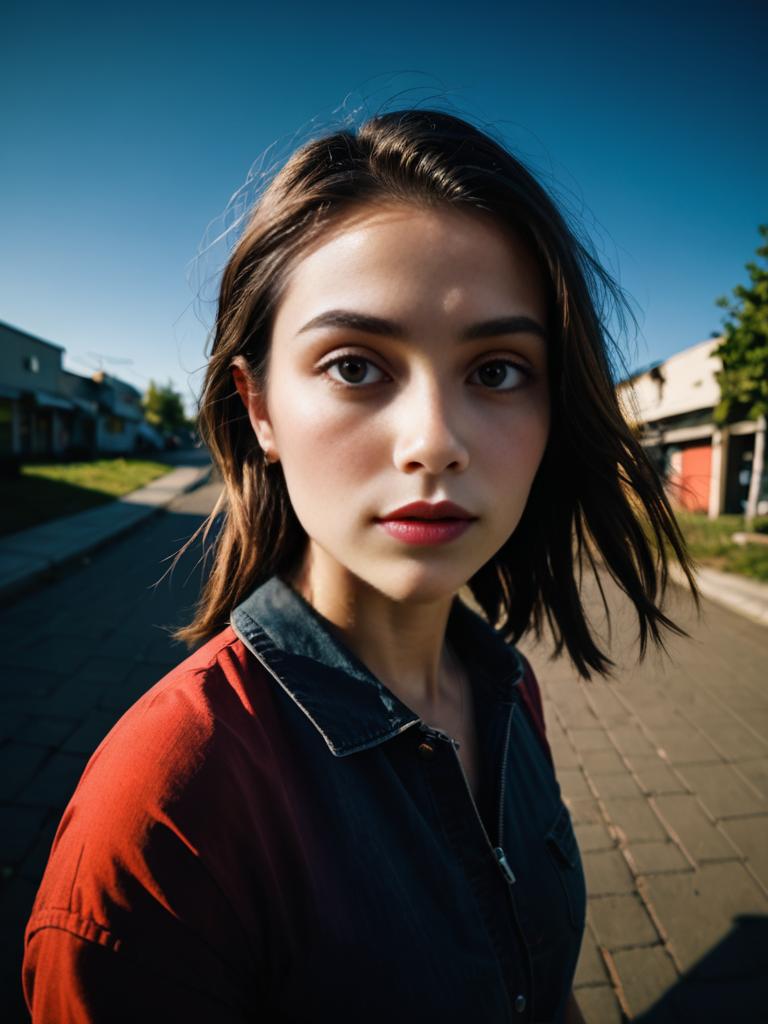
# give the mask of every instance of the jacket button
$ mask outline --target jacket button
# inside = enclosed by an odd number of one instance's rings
[[[515,999],[514,1004],[514,1008],[517,1013],[523,1013],[525,1009],[527,1004],[526,997],[522,994],[518,994]]]
[[[433,744],[425,740],[420,742],[417,749],[420,756],[425,759],[430,759],[434,757],[435,753],[435,748]]]

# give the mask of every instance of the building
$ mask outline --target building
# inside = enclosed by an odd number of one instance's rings
[[[136,450],[140,427],[144,422],[144,415],[141,403],[142,394],[131,385],[102,371],[97,371],[91,378],[98,388],[99,415],[96,422],[96,446],[98,451],[108,453],[130,452]]]
[[[60,393],[73,403],[77,414],[66,421],[65,429],[66,435],[64,439],[66,452],[88,454],[98,451],[97,436],[100,390],[96,381],[62,369],[59,378]]]
[[[10,461],[32,458],[88,457],[99,453],[131,453],[137,448],[148,426],[144,420],[140,392],[131,385],[101,371],[89,378],[64,370],[62,364],[64,349],[0,321],[0,459]]]
[[[619,396],[626,415],[639,434],[642,443],[667,482],[670,495],[678,506],[691,511],[706,512],[713,518],[722,513],[744,513],[748,496],[757,432],[766,430],[764,423],[748,420],[719,427],[714,423],[714,409],[721,397],[715,373],[721,368],[720,359],[713,354],[722,339],[718,337],[703,341],[641,371],[619,384]],[[758,513],[768,512],[768,492],[758,495]]]
[[[64,452],[66,444],[65,418],[72,416],[76,408],[73,402],[59,392],[59,382],[62,372],[62,348],[0,322],[0,455],[42,455]]]

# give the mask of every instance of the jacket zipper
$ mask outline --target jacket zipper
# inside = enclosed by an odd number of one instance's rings
[[[443,736],[451,745],[479,824],[488,845],[507,882],[511,885],[516,882],[516,878],[507,859],[502,846],[506,765],[508,757],[508,749],[512,717],[516,705],[512,703],[508,717],[501,770],[498,837],[498,845],[493,845],[481,817],[465,771],[458,753],[459,742],[440,729],[422,724],[422,730],[428,734]]]
[[[482,820],[464,768],[457,752],[460,744],[445,732],[436,728],[421,724],[421,729],[428,735],[439,735],[449,741],[455,756],[479,824],[488,845],[506,881],[512,914],[518,933],[522,933],[511,885],[516,883],[516,878],[508,862],[502,846],[506,765],[508,760],[508,748],[511,729],[512,716],[516,705],[513,703],[510,708],[505,735],[505,742],[502,760],[500,787],[499,824],[498,845],[494,847]],[[533,993],[533,983],[529,967],[528,972],[529,990]],[[511,1009],[512,995],[508,992],[510,1010],[509,1019],[514,1017]]]

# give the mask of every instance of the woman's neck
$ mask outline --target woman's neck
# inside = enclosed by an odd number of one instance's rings
[[[302,564],[286,581],[334,627],[342,641],[379,680],[407,705],[418,711],[436,711],[453,700],[460,685],[460,665],[446,641],[446,629],[454,595],[440,597],[432,601],[403,601],[393,600],[353,575],[324,553],[315,551],[311,546]]]

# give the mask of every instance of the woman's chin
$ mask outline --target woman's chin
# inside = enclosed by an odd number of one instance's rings
[[[390,569],[384,568],[379,572],[368,577],[368,582],[381,593],[397,603],[425,604],[452,598],[472,575],[458,572],[456,567],[416,566],[403,566],[402,564]]]

